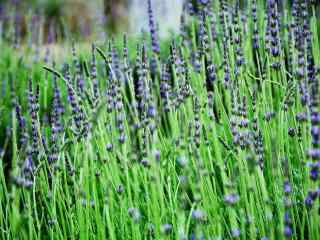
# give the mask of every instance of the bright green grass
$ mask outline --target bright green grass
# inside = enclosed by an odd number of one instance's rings
[[[48,182],[46,156],[42,157],[35,176],[35,184],[28,190],[13,185],[10,177],[17,173],[24,156],[17,148],[17,136],[19,131],[12,106],[12,95],[9,90],[10,78],[14,85],[14,93],[18,97],[27,117],[27,78],[32,75],[34,83],[40,82],[40,108],[39,119],[50,110],[52,95],[52,76],[43,69],[44,63],[32,63],[32,52],[14,51],[3,43],[0,64],[1,83],[4,89],[0,102],[1,135],[0,146],[4,146],[5,156],[0,163],[0,239],[181,239],[182,235],[204,235],[205,239],[231,239],[231,230],[240,229],[240,239],[259,239],[265,236],[271,239],[285,239],[283,234],[284,202],[283,182],[288,179],[293,189],[291,196],[293,204],[290,211],[292,221],[293,239],[318,239],[320,235],[319,202],[308,212],[303,202],[307,192],[314,185],[309,178],[306,151],[310,146],[310,122],[300,123],[296,121],[296,113],[308,110],[301,106],[297,82],[283,67],[277,72],[268,67],[264,81],[256,72],[251,51],[251,30],[243,36],[243,50],[246,63],[240,70],[239,99],[246,98],[248,119],[252,121],[254,114],[252,107],[252,94],[256,89],[256,81],[262,81],[261,89],[256,92],[256,114],[263,141],[264,159],[264,169],[254,166],[248,156],[253,153],[251,148],[243,150],[233,147],[230,125],[231,99],[231,90],[224,87],[223,78],[223,68],[218,68],[213,100],[220,115],[220,122],[210,120],[204,73],[196,73],[189,63],[189,82],[193,95],[197,97],[201,106],[199,115],[203,129],[201,133],[201,144],[198,150],[189,140],[194,133],[194,126],[190,134],[189,123],[194,121],[193,97],[186,99],[179,109],[170,111],[167,124],[171,126],[171,131],[167,134],[163,128],[158,128],[148,148],[149,168],[133,161],[134,147],[129,123],[125,121],[126,142],[121,146],[117,140],[118,134],[115,123],[116,112],[107,113],[105,98],[101,99],[99,114],[95,114],[88,104],[84,103],[86,114],[92,118],[92,129],[88,138],[77,141],[71,132],[67,131],[59,138],[61,149],[57,165],[62,169],[54,174],[51,187]],[[313,53],[316,65],[320,66],[319,21],[313,16],[310,25],[312,31]],[[223,58],[221,32],[218,40],[210,53],[216,66],[221,66]],[[240,201],[233,206],[226,205],[223,200],[225,195],[234,192],[239,193]],[[107,87],[104,64],[98,66],[98,77],[101,91]],[[205,213],[205,223],[199,223],[191,216],[194,209],[199,209]],[[263,38],[265,22],[262,17],[264,7],[259,3],[258,8],[260,33]],[[292,92],[294,103],[286,112],[283,107],[288,92]],[[135,60],[135,44],[141,39],[130,39],[129,58]],[[233,74],[234,65],[232,45],[229,49],[231,81],[235,81]],[[68,55],[57,56],[58,71],[66,58],[71,64],[71,50]],[[301,129],[301,137],[289,137],[288,128]],[[140,220],[133,219],[128,212],[129,208],[139,209]],[[49,140],[50,128],[44,124],[40,132]],[[66,104],[66,86],[60,78],[59,85]],[[172,231],[166,235],[162,230],[162,226],[167,223],[172,224]],[[188,59],[191,49],[183,47],[178,38],[184,58]],[[79,48],[81,58],[89,61],[89,51]],[[70,117],[70,106],[63,121],[68,129]],[[184,157],[188,160],[185,168],[179,166],[178,159]],[[270,121],[264,121],[265,112],[276,113]],[[168,57],[168,43],[163,43],[163,57]],[[290,40],[284,30],[283,42],[286,49]],[[261,58],[271,61],[261,46]],[[154,150],[160,150],[160,162],[155,160]],[[107,143],[113,143],[114,147],[112,153],[106,150]],[[4,129],[12,126],[12,134],[7,136]],[[187,184],[179,180],[179,176],[188,176]],[[71,164],[76,170],[73,176],[68,168]],[[182,202],[187,202],[188,210],[181,208]],[[124,188],[122,193],[116,192],[120,184]],[[120,49],[123,43],[116,39],[116,44]],[[86,79],[87,88],[91,87],[90,79]],[[159,97],[159,89],[152,94]],[[99,45],[101,49],[106,50],[106,45]],[[150,235],[151,224],[153,231]]]

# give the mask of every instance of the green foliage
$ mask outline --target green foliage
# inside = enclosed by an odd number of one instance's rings
[[[1,79],[0,118],[0,228],[0,239],[194,239],[261,239],[285,239],[285,213],[289,211],[292,234],[291,239],[318,239],[320,235],[319,200],[315,201],[312,209],[308,209],[304,202],[309,190],[318,189],[319,181],[310,181],[307,151],[311,148],[311,111],[308,105],[302,105],[300,86],[302,80],[296,75],[298,48],[292,48],[292,70],[286,64],[292,42],[287,29],[281,28],[281,54],[277,59],[281,64],[279,69],[272,68],[271,63],[276,59],[265,50],[266,8],[262,1],[258,1],[258,20],[260,49],[252,51],[252,16],[240,25],[241,43],[225,42],[221,22],[216,22],[217,38],[214,42],[212,36],[208,34],[209,47],[199,58],[199,70],[193,65],[193,54],[203,48],[197,34],[201,20],[191,16],[187,21],[187,44],[180,35],[161,43],[161,54],[157,56],[146,47],[146,57],[143,46],[149,46],[145,37],[128,37],[128,59],[124,58],[123,41],[118,37],[95,47],[94,51],[97,62],[97,81],[100,97],[94,97],[94,78],[91,74],[91,53],[86,47],[75,45],[76,57],[72,56],[71,46],[67,42],[56,55],[56,65],[35,59],[35,54],[40,50],[35,48],[15,50],[1,42],[0,75]],[[31,137],[26,147],[19,143],[23,130],[20,126],[14,104],[17,99],[26,120],[26,132],[31,136],[36,132],[39,154],[33,157],[34,165],[31,187],[23,187],[15,180],[21,173],[33,142]],[[55,125],[52,126],[54,86],[54,74],[58,77],[57,83],[65,111],[61,119],[63,130],[52,140]],[[310,26],[312,39],[312,58],[316,66],[320,66],[319,21],[313,13],[310,17]],[[74,94],[75,102],[83,110],[82,131],[88,122],[90,127],[87,136],[76,133],[79,129],[75,119],[74,107],[70,102],[70,91]],[[162,70],[167,62],[169,71],[169,111],[164,110],[165,101],[161,97]],[[33,120],[28,100],[29,78],[35,95],[39,86],[39,110]],[[135,82],[142,79],[144,84],[145,110],[140,113],[134,102],[139,100],[135,90]],[[211,89],[206,85],[209,58],[216,67],[216,78]],[[254,134],[260,141],[243,146],[237,143],[233,127],[243,135],[239,141],[251,140]],[[239,67],[236,76],[236,50],[240,45],[246,63]],[[59,1],[52,1],[48,6],[48,14],[54,16],[59,10]],[[84,90],[80,91],[77,85],[78,69],[79,64],[84,82]],[[64,61],[70,65],[70,82],[62,67]],[[229,85],[224,84],[226,63],[229,67],[230,73]],[[49,158],[57,144],[57,161],[50,163]],[[207,32],[211,33],[210,17],[204,21]],[[156,69],[152,72],[150,63],[153,56],[156,60]],[[307,117],[303,122],[297,119],[298,113],[305,113]],[[284,191],[284,185],[287,181],[291,187],[290,195]],[[280,19],[286,24],[292,22],[292,15]],[[235,26],[229,21],[230,30],[232,37],[235,33]],[[217,14],[221,8],[217,3],[212,11]],[[119,66],[115,65],[114,53],[118,54]],[[126,138],[123,144],[119,139],[123,132]],[[174,62],[174,51],[181,61]],[[142,74],[136,73],[140,61]],[[115,106],[109,111],[110,103],[114,100]],[[228,44],[225,54],[222,44]],[[263,158],[263,168],[260,163],[260,153]],[[256,144],[261,144],[259,154]],[[224,55],[229,59],[225,64]],[[119,121],[124,125],[120,129]],[[152,105],[156,110],[153,115]]]

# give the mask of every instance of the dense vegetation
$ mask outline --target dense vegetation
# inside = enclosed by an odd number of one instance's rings
[[[315,2],[302,0],[284,1],[249,0],[245,8],[241,8],[238,1],[186,1],[181,21],[181,32],[167,42],[158,39],[156,20],[153,16],[152,1],[147,0],[145,9],[149,14],[150,36],[114,38],[107,39],[104,43],[96,42],[89,51],[70,39],[69,54],[61,53],[55,57],[50,46],[41,51],[40,44],[18,42],[17,30],[12,32],[12,42],[5,40],[1,42],[0,73],[1,77],[0,120],[1,137],[0,174],[0,239],[262,239],[320,239],[320,192],[319,188],[320,146],[319,80],[320,74],[320,22],[316,15],[318,7]]]

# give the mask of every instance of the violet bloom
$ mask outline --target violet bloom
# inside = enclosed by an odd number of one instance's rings
[[[72,87],[72,83],[70,77],[69,67],[66,63],[65,68],[65,77],[67,85],[68,101],[71,107],[72,111],[72,116],[76,127],[78,132],[80,133],[81,131],[82,123],[84,119],[84,117],[83,112],[78,103],[78,97],[75,91],[74,91]]]
[[[253,30],[252,41],[253,49],[259,49],[259,30],[258,26],[257,9],[257,2],[258,1],[254,0],[252,2],[252,14],[253,26]]]
[[[172,228],[172,224],[167,223],[162,225],[161,226],[161,232],[165,234],[170,234],[172,230],[173,226]]]
[[[27,143],[28,139],[28,135],[26,129],[26,122],[25,118],[22,114],[22,110],[20,104],[19,105],[17,98],[14,102],[16,113],[17,120],[18,122],[20,137],[19,142],[21,146],[21,147],[25,147]]]
[[[148,8],[149,26],[150,30],[151,38],[152,49],[154,53],[159,54],[160,52],[160,47],[157,32],[156,25],[153,13],[151,2],[151,0],[148,0]]]
[[[270,34],[271,50],[271,54],[273,57],[273,61],[271,65],[274,69],[279,69],[280,67],[279,57],[281,53],[280,34],[280,22],[279,20],[277,2],[274,0],[268,0],[268,21]]]
[[[97,78],[97,72],[96,59],[95,50],[95,46],[96,45],[92,44],[91,52],[92,56],[91,63],[91,79],[93,87],[93,95],[95,103],[97,101],[98,101],[100,93],[99,92],[99,84]]]
[[[208,57],[206,61],[206,87],[208,92],[213,92],[214,88],[214,83],[216,79],[216,69],[214,64],[210,58]]]
[[[226,204],[233,205],[237,203],[240,199],[239,195],[235,193],[231,193],[224,196],[224,201]]]
[[[28,98],[28,104],[29,112],[31,119],[31,132],[32,148],[31,152],[34,157],[37,157],[39,153],[39,145],[40,141],[38,131],[39,124],[38,121],[38,113],[39,107],[37,101],[37,95],[33,93],[32,80],[30,77],[28,82],[29,83]]]
[[[223,43],[223,59],[224,75],[224,82],[225,86],[229,86],[230,82],[230,69],[228,55],[228,51],[227,40],[228,39],[224,38]]]
[[[289,180],[285,180],[283,187],[284,195],[284,205],[285,209],[284,218],[284,235],[286,238],[290,238],[292,235],[292,223],[290,215],[291,199],[292,190],[291,187]]]

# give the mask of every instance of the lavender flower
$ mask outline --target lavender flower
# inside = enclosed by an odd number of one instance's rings
[[[203,56],[208,51],[209,39],[206,27],[206,16],[204,12],[202,12],[199,23],[198,36],[200,48],[200,55]]]
[[[161,232],[165,234],[170,234],[172,230],[172,225],[168,223],[161,225]]]
[[[37,102],[37,98],[36,94],[34,94],[32,86],[32,80],[30,77],[29,79],[28,102],[28,106],[29,112],[31,119],[31,128],[32,132],[31,136],[32,144],[32,148],[31,152],[32,156],[37,157],[39,153],[39,146],[38,148],[40,141],[38,131],[39,124],[38,119],[38,113],[39,107]]]
[[[75,70],[75,79],[77,86],[77,90],[81,93],[83,92],[84,84],[84,82],[82,74],[81,66],[80,62],[77,57],[76,52],[75,44],[73,40],[72,45],[72,50],[73,62],[73,66]]]
[[[285,208],[284,221],[284,234],[286,238],[290,238],[292,235],[292,224],[290,216],[290,209],[291,205],[290,203],[291,201],[290,196],[292,191],[291,186],[288,180],[287,179],[284,183],[284,188],[283,186],[285,196],[284,197]]]
[[[271,48],[271,55],[272,55],[274,59],[271,66],[275,69],[279,69],[280,67],[280,63],[278,59],[281,53],[280,39],[279,32],[280,25],[279,21],[277,3],[275,0],[268,0],[268,9],[269,25],[270,36]]]
[[[237,238],[240,237],[241,233],[240,229],[239,228],[235,228],[231,230],[231,234],[233,238]]]
[[[84,120],[84,114],[82,109],[80,108],[77,94],[76,93],[72,87],[71,79],[70,78],[69,67],[66,63],[65,68],[65,76],[67,87],[68,97],[68,101],[71,107],[72,111],[72,115],[75,126],[76,126],[77,134],[81,134],[83,129],[82,128]]]
[[[96,103],[99,99],[99,94],[100,96],[99,89],[97,77],[97,72],[96,59],[95,50],[95,46],[96,45],[92,44],[92,48],[91,50],[92,54],[91,67],[91,79],[93,88],[93,92],[94,102]]]
[[[224,83],[226,87],[229,86],[230,80],[230,72],[228,56],[227,38],[224,38],[223,43],[223,58],[224,74]]]
[[[190,42],[190,40],[188,38],[188,31],[186,21],[186,17],[184,9],[183,11],[180,18],[180,34],[182,38],[182,42],[185,46],[189,46]]]
[[[59,146],[58,138],[60,133],[63,131],[63,127],[61,118],[64,111],[61,100],[61,94],[57,83],[57,79],[55,75],[53,77],[53,89],[54,93],[52,106],[51,125],[51,141],[52,145],[50,155],[49,153],[48,159],[49,163],[51,163],[56,162],[58,158]]]
[[[151,2],[151,0],[148,0],[148,8],[149,26],[150,30],[151,38],[152,49],[155,54],[159,54],[160,52],[160,47],[157,33],[156,24],[154,18]]]
[[[201,147],[200,146],[201,136],[201,125],[199,111],[200,113],[200,105],[199,100],[196,96],[194,99],[194,128],[195,126],[194,133],[194,142],[197,148]]]
[[[241,35],[239,25],[239,4],[237,0],[234,10],[233,17],[233,21],[234,33],[233,40],[235,47],[235,55],[236,59],[235,70],[235,77],[237,78],[239,73],[239,69],[244,63],[244,59],[242,51],[241,42]]]
[[[20,139],[19,140],[21,147],[26,147],[26,146],[28,139],[28,134],[26,130],[26,120],[24,116],[22,114],[22,110],[20,105],[19,104],[17,98],[14,102],[16,113],[16,115],[18,123],[20,135]]]
[[[240,199],[239,195],[235,193],[231,193],[224,196],[224,201],[226,204],[233,205],[237,203]]]
[[[216,79],[216,69],[214,64],[210,58],[207,58],[206,61],[206,87],[208,92],[213,92],[214,88],[214,83]]]
[[[217,32],[216,27],[217,23],[216,21],[216,17],[213,11],[212,10],[212,15],[210,19],[210,26],[211,34],[212,46],[211,46],[213,49],[213,46],[214,48],[213,43],[217,41]]]
[[[257,50],[258,48],[259,50],[259,31],[258,27],[257,10],[257,2],[258,1],[254,0],[252,2],[252,11],[253,29],[252,41],[253,49]]]
[[[138,223],[140,221],[141,217],[141,215],[139,209],[131,207],[131,208],[128,209],[128,213],[131,218],[132,218],[134,222]]]
[[[169,112],[170,110],[170,101],[169,97],[170,91],[170,85],[169,83],[170,79],[169,68],[168,70],[169,66],[167,64],[163,64],[161,73],[160,78],[160,95],[164,112]]]
[[[191,216],[192,214],[192,218],[198,221],[202,221],[205,220],[206,216],[205,212],[203,212],[203,211],[199,209],[195,209],[194,211],[193,209]]]

